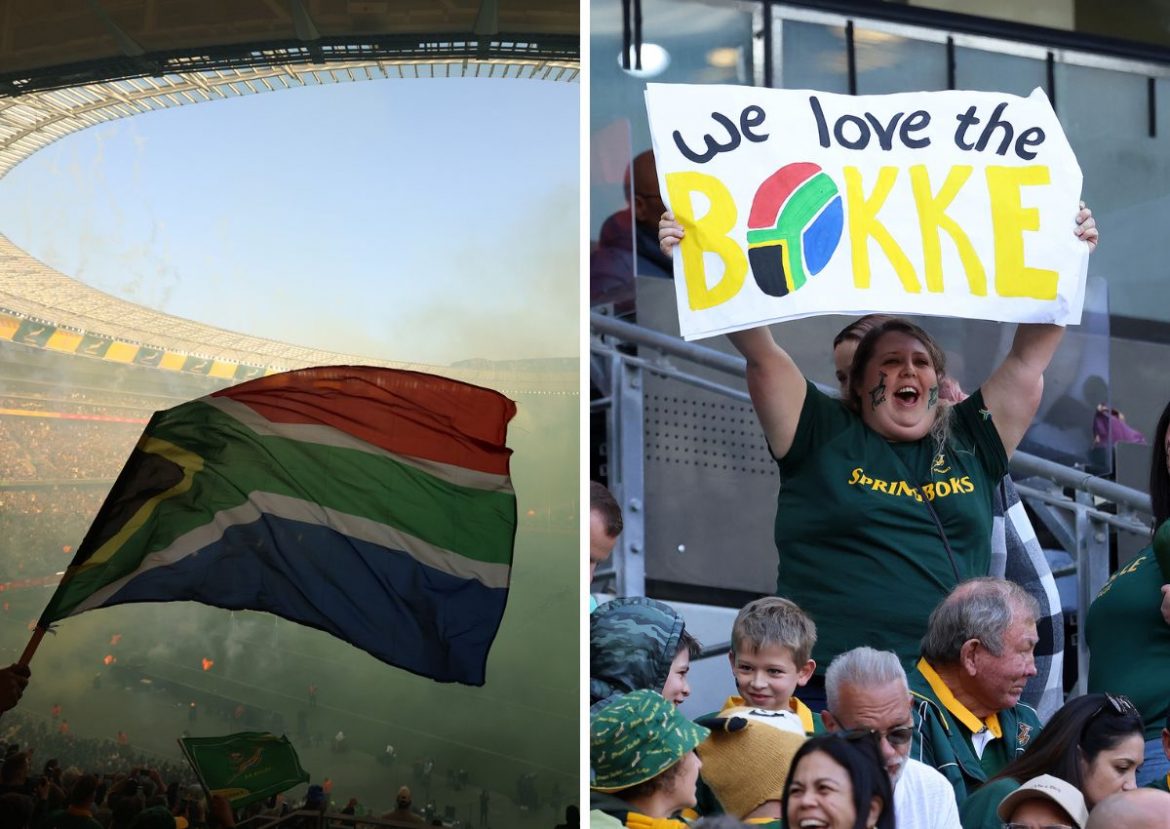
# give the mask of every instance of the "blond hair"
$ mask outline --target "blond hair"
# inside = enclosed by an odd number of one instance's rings
[[[792,651],[794,663],[800,666],[809,660],[817,638],[815,622],[794,602],[785,598],[770,596],[754,600],[746,605],[739,611],[732,628],[732,645],[734,654],[738,654],[747,649],[754,651],[768,645],[779,645]]]

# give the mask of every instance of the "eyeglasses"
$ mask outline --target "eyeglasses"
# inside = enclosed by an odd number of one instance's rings
[[[904,725],[881,731],[874,729],[862,728],[848,729],[840,733],[846,739],[854,741],[866,738],[871,738],[880,743],[883,737],[892,747],[896,748],[907,745],[912,741],[914,729],[912,725]]]
[[[1003,829],[1073,829],[1073,827],[1061,824],[1056,824],[1039,826],[1035,826],[1031,824],[1011,823],[1002,824]]]

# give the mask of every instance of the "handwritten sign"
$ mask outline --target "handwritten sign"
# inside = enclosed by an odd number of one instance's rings
[[[1079,323],[1083,301],[1088,249],[1073,234],[1083,176],[1053,110],[1040,89],[1028,97],[963,91],[863,96],[746,87],[649,84],[646,97],[662,196],[686,231],[673,260],[681,330],[688,340],[815,314],[891,312],[1022,322]]]

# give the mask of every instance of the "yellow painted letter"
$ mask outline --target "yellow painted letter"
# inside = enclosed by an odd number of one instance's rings
[[[869,254],[869,238],[873,238],[879,245],[892,265],[906,291],[912,293],[920,293],[921,285],[909,260],[885,227],[876,218],[895,181],[898,168],[887,166],[880,168],[877,183],[871,196],[867,199],[863,193],[861,175],[857,168],[848,166],[843,169],[846,187],[847,217],[851,244],[855,286],[869,289],[871,273]]]
[[[720,305],[734,297],[742,288],[748,268],[747,259],[740,246],[727,235],[735,225],[737,217],[736,207],[730,193],[722,182],[710,175],[692,172],[668,173],[665,178],[671,205],[677,219],[686,231],[680,246],[689,305],[692,310],[702,310]],[[724,266],[723,278],[714,286],[708,289],[704,260],[704,251],[720,256]],[[701,220],[695,217],[691,194],[698,191],[710,201],[710,208]]]
[[[945,211],[970,176],[973,169],[969,164],[952,167],[937,196],[932,195],[926,165],[913,165],[909,170],[922,236],[925,271],[924,276],[928,292],[940,292],[944,291],[941,258],[940,230],[946,231],[953,241],[966,273],[971,293],[980,297],[987,295],[987,284],[985,271],[967,235],[953,219],[946,215]]]
[[[1024,186],[1039,186],[1050,184],[1049,168],[1045,166],[1018,167],[988,166],[986,172],[991,208],[995,255],[995,292],[1001,296],[1052,300],[1057,296],[1058,275],[1056,271],[1029,267],[1024,264],[1023,232],[1039,230],[1039,216],[1037,208],[1026,208],[1021,205],[1020,188]]]

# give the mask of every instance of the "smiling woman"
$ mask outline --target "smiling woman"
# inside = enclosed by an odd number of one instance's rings
[[[890,319],[875,326],[873,335],[862,337],[853,356],[846,402],[869,427],[891,440],[908,441],[921,439],[923,422],[928,425],[929,433],[934,435],[940,452],[945,448],[946,432],[950,407],[939,403],[939,388],[942,377],[946,375],[945,354],[926,331],[906,320]]]
[[[794,829],[895,829],[895,818],[890,780],[882,766],[876,741],[869,732],[826,735],[812,738],[803,744],[794,758],[785,788],[784,803],[785,825]]]

